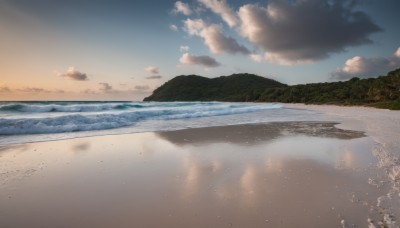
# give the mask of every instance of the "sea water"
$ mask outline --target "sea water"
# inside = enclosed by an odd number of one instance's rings
[[[284,108],[281,104],[269,103],[239,103],[217,102],[127,102],[106,102],[100,101],[82,102],[52,102],[0,102],[0,145],[18,143],[33,142],[99,135],[132,133],[154,131],[165,131],[198,127],[219,126],[239,124],[285,121],[293,121],[322,120],[324,116],[314,111],[291,109]]]

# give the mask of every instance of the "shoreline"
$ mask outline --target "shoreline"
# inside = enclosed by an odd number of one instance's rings
[[[70,132],[50,134],[32,134],[24,135],[26,134],[8,135],[0,135],[0,147],[4,147],[24,143],[30,143],[52,141],[65,140],[77,138],[94,137],[98,136],[111,135],[120,135],[142,133],[146,132],[171,131],[192,128],[198,128],[218,126],[238,125],[237,123],[231,123],[227,124],[221,123],[217,125],[206,126],[184,127],[180,126],[174,129],[159,130],[155,129],[151,129],[135,131],[134,128],[126,127],[118,128],[106,129],[91,131],[84,131]],[[387,111],[391,112],[391,111],[395,112],[396,111],[385,109],[380,109],[372,107],[358,106],[349,106],[327,105],[317,105],[297,103],[267,103],[270,104],[277,104],[282,105],[283,108],[297,110],[303,110],[316,111],[322,114],[329,114],[329,110],[339,108],[370,111],[381,111],[385,112]],[[339,123],[338,126],[345,129],[352,130],[365,130],[358,126],[354,126],[351,124],[346,128],[343,123]],[[24,138],[39,138],[31,141],[27,140],[8,142],[10,141],[6,140],[13,137]],[[328,122],[340,122],[336,119],[331,120],[317,120],[315,121]],[[260,123],[283,122],[279,120],[270,121],[265,121],[257,122]],[[49,135],[56,136],[60,136],[54,138],[48,137]],[[311,122],[315,120],[305,120],[305,122]],[[299,120],[289,120],[291,122],[295,122]],[[239,123],[239,125],[245,124],[250,124],[248,123]],[[250,123],[253,124],[258,124],[256,123]]]
[[[210,126],[190,128],[184,128],[171,130],[157,131],[146,131],[126,133],[112,133],[95,135],[79,136],[67,138],[53,139],[46,139],[35,141],[23,142],[21,143],[19,142],[7,144],[0,144],[0,150],[9,147],[17,146],[27,144],[31,144],[47,142],[55,142],[59,141],[79,139],[86,138],[95,138],[111,136],[139,134],[146,133],[154,133],[159,134],[171,132],[175,132],[195,130],[201,130],[199,131],[216,129],[228,127],[245,127],[261,125],[276,125],[274,124],[281,125],[289,125],[293,124],[294,125],[303,124],[307,125],[312,124],[310,125],[317,124],[326,124],[331,125],[338,130],[360,131],[356,129],[340,129],[341,123],[337,121],[272,121],[270,122],[246,123],[223,125]],[[35,136],[36,134],[32,135],[20,135],[26,137]],[[59,134],[66,134],[64,133],[56,133]],[[43,135],[41,134],[37,134],[38,136]],[[4,136],[7,137],[13,137],[11,136]]]
[[[129,125],[118,127],[104,128],[100,128],[97,130],[82,130],[61,132],[49,133],[22,133],[0,135],[0,145],[8,145],[21,143],[46,141],[67,139],[71,138],[88,137],[102,135],[109,135],[128,134],[144,132],[166,131],[183,129],[188,128],[209,127],[207,126],[185,126],[183,125],[179,126],[175,126],[170,129],[166,129],[146,128],[141,128],[139,125],[139,130],[136,130],[136,123],[133,123],[133,125]],[[299,110],[307,110],[320,111],[321,115],[323,113],[320,108],[307,108],[310,107],[328,107],[332,109],[336,107],[356,109],[364,108],[367,111],[373,111],[377,109],[370,107],[348,106],[326,105],[310,105],[302,104],[280,103],[266,103],[269,104],[277,104],[288,109]],[[234,125],[238,123],[234,122],[226,122],[222,121],[222,122],[216,124],[212,124],[208,126],[217,126]],[[280,122],[281,120],[275,118],[274,120],[265,119],[263,120],[258,120],[258,123],[273,122]],[[21,138],[36,138],[32,141],[28,140],[14,140],[16,137]],[[299,121],[292,117],[291,121]],[[246,124],[246,121],[242,122],[239,122],[239,124]],[[12,138],[12,143],[7,141]],[[217,117],[220,115],[216,115],[213,117]],[[251,112],[247,113],[251,115]],[[39,140],[35,139],[40,138]]]

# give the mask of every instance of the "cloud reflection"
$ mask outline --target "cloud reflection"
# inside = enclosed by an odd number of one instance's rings
[[[236,144],[249,145],[264,143],[268,141],[272,141],[280,137],[291,135],[301,135],[326,138],[347,139],[352,139],[365,137],[364,133],[359,131],[345,130],[334,127],[338,123],[326,122],[285,122],[281,123],[277,122],[276,123],[237,125],[232,126],[214,127],[200,128],[195,130],[196,134],[193,133],[193,129],[186,129],[169,132],[160,132],[156,134],[161,137],[177,145],[199,144],[210,143],[224,142]]]
[[[290,122],[288,123],[273,123],[257,125],[242,125],[181,130],[176,131],[155,133],[157,135],[175,145],[175,150],[184,150],[182,162],[183,173],[182,182],[182,196],[189,201],[209,193],[221,203],[228,204],[232,201],[238,201],[247,206],[256,205],[259,200],[267,194],[279,194],[282,188],[295,188],[295,184],[303,184],[299,182],[290,183],[290,179],[301,179],[320,178],[318,172],[314,175],[315,170],[321,169],[325,172],[334,172],[337,160],[335,155],[340,155],[346,166],[351,168],[353,159],[353,152],[348,150],[343,151],[336,145],[343,140],[359,138],[365,136],[363,132],[344,130],[336,128],[334,123],[312,122]],[[300,172],[296,173],[297,168]]]

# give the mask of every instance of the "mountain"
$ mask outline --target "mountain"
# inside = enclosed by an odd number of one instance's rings
[[[144,99],[144,101],[253,101],[258,100],[261,93],[265,91],[265,89],[274,87],[286,87],[287,85],[281,83],[267,78],[251,74],[234,74],[229,76],[223,76],[216,78],[212,78],[212,79],[196,75],[178,76],[165,83],[154,91],[152,95]]]

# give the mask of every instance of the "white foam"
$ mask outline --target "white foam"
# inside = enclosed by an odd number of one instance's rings
[[[107,110],[111,110],[119,107],[125,105],[124,103],[116,103],[94,104],[89,104],[91,103],[85,104],[59,104],[27,103],[23,103],[9,103],[0,105],[0,111],[16,112],[31,113],[59,112],[90,112]]]
[[[368,227],[369,228],[376,228],[376,227],[372,219],[370,218],[367,219]]]
[[[64,105],[63,110],[68,110],[67,114],[59,114],[55,115],[47,114],[31,116],[27,115],[22,117],[13,115],[0,117],[0,135],[38,134],[51,133],[86,131],[109,129],[131,126],[145,120],[167,120],[193,118],[228,115],[254,112],[262,110],[277,109],[281,108],[281,105],[273,104],[241,104],[210,102],[205,103],[191,102],[182,103],[180,102],[174,102],[170,103],[145,103],[148,107],[135,108],[131,108],[127,110],[116,110],[104,112],[92,112],[82,113],[82,105]],[[94,110],[103,109],[107,107],[114,107],[118,104],[97,104]],[[41,106],[35,105],[35,111],[41,110]],[[76,114],[69,113],[76,109]],[[88,110],[89,106],[83,106]]]

